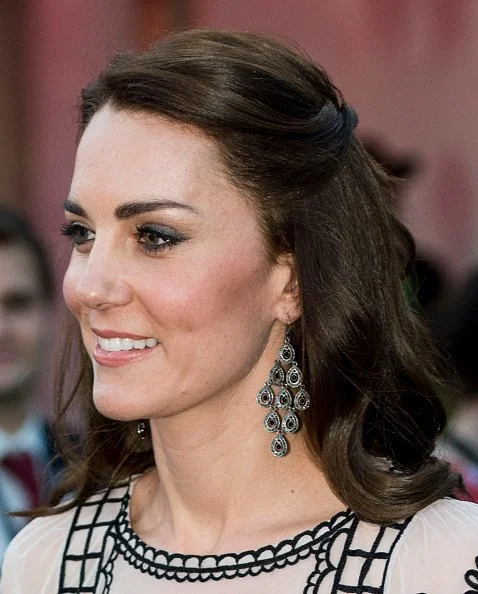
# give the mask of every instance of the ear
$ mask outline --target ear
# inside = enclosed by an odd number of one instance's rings
[[[276,308],[276,318],[285,325],[295,322],[301,315],[301,304],[300,293],[295,260],[292,254],[287,254],[280,256],[277,264],[280,281],[280,296]]]

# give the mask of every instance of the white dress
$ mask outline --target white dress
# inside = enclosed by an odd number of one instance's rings
[[[204,556],[175,554],[149,547],[134,533],[129,522],[130,484],[94,496],[82,506],[58,515],[34,520],[11,542],[6,554],[0,586],[0,594],[133,594],[247,594],[478,594],[478,505],[449,499],[440,500],[410,518],[388,527],[382,527],[361,521],[349,510],[338,513],[332,519],[281,543],[239,553]]]

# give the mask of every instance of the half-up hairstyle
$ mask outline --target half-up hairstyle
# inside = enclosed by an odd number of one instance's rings
[[[446,420],[438,394],[441,388],[433,345],[407,300],[401,284],[415,250],[412,238],[394,216],[391,197],[393,182],[365,151],[354,135],[357,117],[321,68],[305,56],[269,39],[252,34],[197,30],[170,35],[147,52],[119,54],[82,95],[80,135],[102,107],[153,114],[192,128],[216,141],[228,178],[256,208],[272,262],[285,253],[294,255],[301,297],[302,315],[293,328],[293,339],[313,403],[303,421],[308,447],[338,497],[362,518],[383,525],[411,515],[437,499],[452,493],[460,481],[444,462],[433,458],[434,443]],[[86,443],[51,503],[58,503],[67,491],[75,494],[68,504],[55,510],[48,508],[41,513],[52,513],[80,503],[102,486],[124,479],[153,465],[152,451],[140,451],[134,424],[108,420],[93,408],[91,364],[79,346],[82,362],[70,393],[63,392],[57,408],[62,419],[73,402],[82,408],[86,424]]]

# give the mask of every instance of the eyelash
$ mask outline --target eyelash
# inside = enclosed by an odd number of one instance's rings
[[[170,229],[166,228],[149,225],[144,225],[140,226],[137,226],[135,236],[138,242],[142,245],[142,249],[147,253],[155,253],[165,249],[170,249],[176,245],[187,239],[184,235]],[[147,245],[142,239],[147,236],[151,236],[162,239],[163,243],[156,245]]]
[[[150,225],[142,225],[136,227],[136,231],[134,234],[143,251],[150,254],[159,252],[166,249],[170,249],[188,238],[179,233],[170,229],[162,227],[158,227]],[[77,248],[93,240],[91,239],[80,239],[79,234],[82,232],[92,233],[86,226],[78,223],[68,223],[61,228],[61,234],[67,237],[72,241],[73,245]],[[148,237],[153,240],[161,239],[164,242],[160,244],[147,244],[144,239]]]

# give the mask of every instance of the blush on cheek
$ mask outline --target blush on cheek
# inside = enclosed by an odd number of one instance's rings
[[[226,256],[222,260],[211,262],[200,262],[191,267],[191,273],[186,276],[173,275],[169,278],[162,277],[161,288],[145,282],[144,286],[149,287],[141,291],[141,301],[149,306],[150,311],[157,315],[157,319],[165,328],[171,323],[180,325],[183,331],[193,332],[204,326],[221,326],[221,319],[225,322],[230,321],[231,315],[239,315],[241,311],[245,323],[251,313],[260,311],[265,299],[264,292],[264,281],[266,274],[263,263],[250,258],[244,262],[243,258]]]
[[[220,301],[228,308],[232,304],[249,309],[250,307],[257,308],[257,305],[265,302],[267,288],[267,278],[268,272],[263,261],[258,254],[253,253],[247,258],[236,257],[235,259],[226,260],[222,268],[217,276],[222,281],[217,283],[217,294]]]
[[[216,329],[219,335],[226,336],[230,333],[232,328],[250,328],[250,336],[254,335],[258,324],[268,318],[264,304],[268,302],[264,267],[256,262],[242,263],[230,262],[195,284],[196,291],[190,291],[183,301],[183,311],[189,314],[183,318],[184,328],[193,331],[199,327],[208,326]],[[234,331],[231,335],[235,343],[236,332]],[[234,343],[230,347],[234,350]]]

